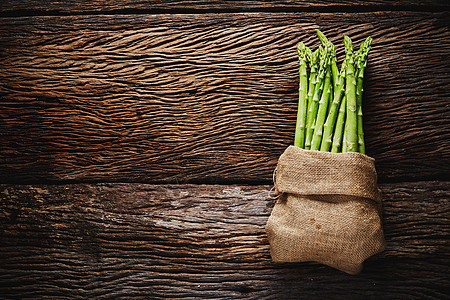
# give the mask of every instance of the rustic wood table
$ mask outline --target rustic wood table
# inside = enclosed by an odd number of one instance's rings
[[[450,250],[449,244],[450,148],[450,2],[442,0],[358,1],[205,1],[86,1],[5,0],[0,3],[0,298],[87,298],[290,299],[365,298],[449,298]],[[298,67],[295,44],[300,41],[316,48],[315,28],[319,28],[337,45],[338,57],[343,57],[342,37],[347,33],[358,44],[369,35],[374,39],[366,73],[364,103],[367,154],[375,158],[383,200],[383,213],[387,250],[367,261],[361,274],[352,276],[316,263],[272,264],[264,227],[275,201],[267,197],[272,185],[272,173],[281,152],[293,142],[298,92]]]

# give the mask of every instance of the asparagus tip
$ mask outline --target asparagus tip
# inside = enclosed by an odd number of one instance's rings
[[[310,63],[313,59],[313,52],[311,51],[309,47],[305,46],[306,56],[307,59]]]
[[[351,39],[346,35],[344,35],[344,43],[346,55],[352,56],[351,55],[353,51],[353,47]]]
[[[307,54],[307,48],[306,46],[303,42],[299,42],[297,45],[298,54],[299,56],[299,60],[306,60]]]

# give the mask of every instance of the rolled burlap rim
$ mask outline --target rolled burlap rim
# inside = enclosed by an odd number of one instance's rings
[[[275,189],[280,196],[272,211],[266,226],[266,230],[270,244],[271,257],[274,262],[297,262],[314,261],[325,264],[350,274],[356,274],[361,271],[363,262],[369,257],[384,250],[385,244],[381,221],[381,193],[377,186],[377,176],[373,158],[359,153],[335,153],[307,150],[290,145],[279,158],[275,179]]]

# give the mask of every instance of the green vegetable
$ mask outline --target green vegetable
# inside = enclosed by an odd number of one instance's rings
[[[330,61],[331,59],[331,63],[332,77],[334,86],[336,86],[338,75],[339,73],[337,65],[336,53],[334,44],[329,41],[326,37],[320,30],[316,29],[316,33],[317,33],[319,39],[324,46],[328,48],[331,54]]]
[[[310,58],[308,55],[308,60],[310,63],[310,74],[309,78],[308,95],[307,108],[309,108],[309,106],[312,101],[317,81],[317,66],[320,52],[318,48],[317,50],[311,53]],[[307,48],[310,52],[309,48]]]
[[[315,30],[321,43],[317,50],[312,51],[302,43],[298,43],[299,73],[299,97],[297,119],[294,145],[309,150],[331,151],[335,153],[342,152],[356,152],[365,153],[365,146],[363,128],[362,98],[364,73],[372,40],[369,36],[361,45],[358,51],[354,52],[352,42],[348,36],[344,36],[345,58],[339,71],[337,65],[336,48],[321,31]]]
[[[325,48],[319,48],[320,54],[320,58],[319,69],[317,77],[317,81],[313,98],[309,106],[307,120],[307,127],[306,134],[305,149],[310,149],[314,130],[314,125],[317,114],[319,103],[320,98],[325,85],[324,78],[328,72],[327,72],[329,64],[329,51]],[[328,82],[331,78],[328,75]]]
[[[333,100],[330,106],[330,108],[324,127],[323,137],[320,149],[320,151],[330,151],[332,143],[332,138],[339,107],[344,94],[345,78],[346,70],[349,58],[346,57],[341,67],[341,70],[338,76],[337,83],[335,87],[334,95]]]
[[[354,69],[354,58],[352,54],[349,61],[347,65],[346,76],[346,95],[347,103],[346,118],[345,135],[345,152],[358,152],[357,117],[356,92],[356,81]],[[348,36],[344,36],[344,41],[347,50],[347,47],[352,48],[352,42]]]
[[[297,46],[298,51],[300,67],[299,75],[300,79],[299,84],[299,102],[296,128],[294,144],[296,146],[302,148],[304,147],[305,139],[305,134],[307,107],[308,80],[306,59],[307,53],[307,49],[310,50],[301,42]]]
[[[372,37],[368,37],[361,45],[358,54],[356,63],[357,73],[356,95],[357,113],[358,138],[359,152],[365,154],[365,147],[363,127],[362,97],[363,89],[363,85],[364,73],[367,62],[367,58],[370,47],[372,41]]]
[[[346,113],[346,97],[344,96],[340,106],[338,117],[336,123],[331,152],[335,153],[342,152],[341,149],[344,130]]]
[[[319,103],[319,107],[316,120],[314,126],[314,132],[312,141],[311,146],[311,150],[319,150],[321,144],[323,132],[323,128],[325,120],[327,113],[329,98],[331,94],[331,67],[328,67],[327,72],[325,78],[324,89]]]

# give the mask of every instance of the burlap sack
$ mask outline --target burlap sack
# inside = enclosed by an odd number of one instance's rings
[[[266,226],[266,230],[270,244],[271,257],[274,262],[294,262],[315,261],[335,268],[350,274],[360,273],[364,261],[371,256],[384,250],[385,244],[380,218],[381,202],[381,194],[377,186],[377,177],[373,159],[365,155],[357,153],[334,153],[305,150],[290,145],[279,158],[275,179],[275,189],[280,196],[272,211]]]

